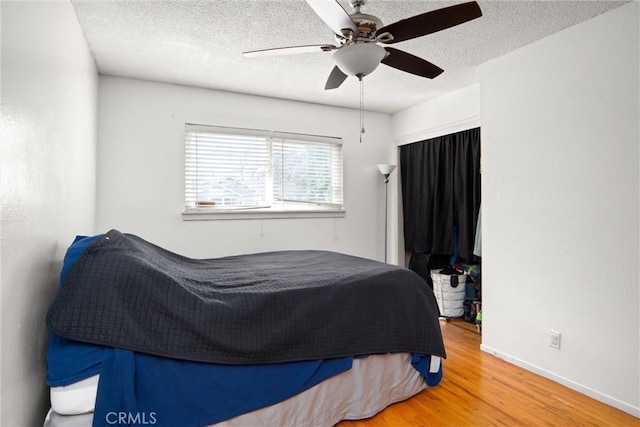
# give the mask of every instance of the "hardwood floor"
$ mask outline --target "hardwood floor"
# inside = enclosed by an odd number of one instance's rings
[[[438,386],[428,389],[405,401],[394,404],[370,419],[357,421],[342,421],[337,427],[495,426],[593,426],[640,427],[640,419],[590,398],[549,380],[503,361],[480,350],[481,339],[473,324],[455,319],[450,322],[441,321],[448,357],[444,362],[444,378]]]

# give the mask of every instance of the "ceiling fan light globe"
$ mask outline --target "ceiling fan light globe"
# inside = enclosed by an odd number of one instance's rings
[[[366,76],[375,70],[385,56],[386,52],[384,48],[374,43],[352,43],[344,46],[334,52],[333,57],[334,61],[341,71],[350,76]]]

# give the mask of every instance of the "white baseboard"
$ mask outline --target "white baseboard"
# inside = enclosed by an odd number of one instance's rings
[[[561,376],[560,376],[512,356],[501,352],[483,343],[480,347],[482,351],[495,356],[505,361],[565,386],[569,388],[599,401],[623,411],[640,419],[640,408],[619,400]]]

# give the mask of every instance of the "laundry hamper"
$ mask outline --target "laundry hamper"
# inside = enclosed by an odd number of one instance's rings
[[[433,283],[433,290],[440,312],[440,316],[445,318],[460,317],[464,315],[464,301],[466,294],[466,275],[462,274],[456,275],[442,274],[440,270],[431,270],[431,276]]]

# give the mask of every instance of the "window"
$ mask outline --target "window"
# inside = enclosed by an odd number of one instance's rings
[[[233,214],[229,217],[256,215],[260,217],[266,213],[297,213],[301,216],[316,216],[309,213],[343,213],[342,156],[342,139],[331,137],[187,124],[185,128],[185,215],[213,215],[209,219],[218,219],[220,214]]]

